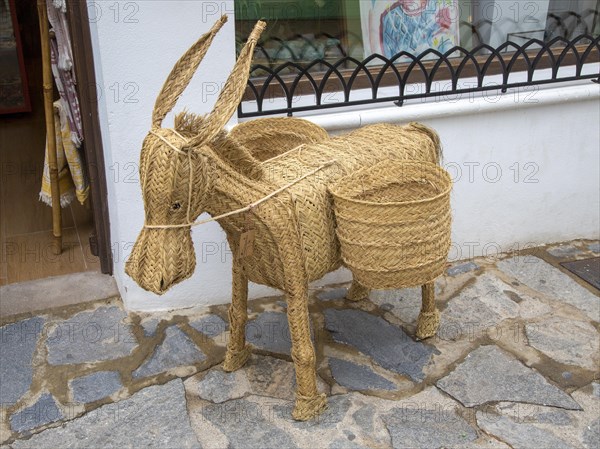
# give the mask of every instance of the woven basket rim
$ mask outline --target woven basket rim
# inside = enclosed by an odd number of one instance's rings
[[[453,185],[452,180],[448,172],[438,165],[433,163],[422,161],[410,161],[386,160],[372,166],[361,169],[346,176],[328,189],[334,198],[338,198],[352,203],[373,206],[396,206],[418,204],[422,204],[435,201],[448,195],[452,189]],[[362,173],[366,173],[370,171],[374,171],[384,165],[388,167],[391,165],[398,166],[413,166],[426,167],[431,170],[435,171],[440,174],[447,184],[447,188],[440,193],[432,197],[407,201],[394,201],[380,202],[357,199],[351,196],[344,195],[336,191],[338,186],[346,182],[350,182],[351,178],[358,176]]]

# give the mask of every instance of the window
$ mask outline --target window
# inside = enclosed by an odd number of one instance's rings
[[[486,89],[507,89],[524,83],[535,84],[598,77],[598,70],[590,74],[587,69],[598,63],[600,52],[600,0],[255,0],[235,0],[237,44],[240,49],[256,20],[263,18],[270,23],[257,48],[246,100],[257,103],[254,111],[241,112],[241,116],[298,111],[383,101],[405,101],[413,98]],[[264,100],[279,97],[287,98],[287,106],[270,109]],[[323,98],[327,92],[341,92],[343,99],[327,105]],[[406,86],[419,82],[425,86],[422,93],[406,93]],[[501,81],[495,86],[486,85],[486,78],[501,74]],[[477,85],[466,89],[461,80],[474,78]],[[517,83],[513,74],[526,71],[526,79]],[[294,101],[300,96],[314,96],[312,103]],[[436,90],[441,80],[446,80],[444,91]],[[563,68],[573,66],[575,73],[565,74]],[[362,89],[371,92],[362,97],[355,92]]]

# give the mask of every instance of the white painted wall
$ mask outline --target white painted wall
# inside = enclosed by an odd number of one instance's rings
[[[528,245],[583,238],[598,238],[600,233],[600,150],[598,141],[600,117],[600,87],[587,81],[518,95],[511,92],[501,97],[494,92],[487,96],[458,99],[452,102],[431,101],[404,107],[376,107],[368,110],[311,115],[310,119],[337,133],[362,125],[384,121],[395,123],[419,120],[439,130],[445,148],[445,165],[456,180],[453,196],[454,222],[452,259],[505,251]],[[117,21],[110,3],[91,3],[90,16],[100,7],[102,15],[92,25],[97,80],[102,94],[98,102],[105,150],[114,259],[114,274],[126,306],[133,310],[158,310],[229,302],[231,260],[224,234],[215,223],[195,228],[193,232],[197,255],[197,269],[194,276],[160,297],[141,290],[124,272],[124,262],[143,223],[143,209],[136,169],[141,143],[148,129],[154,100],[174,62],[218,17],[217,9],[230,15],[230,20],[215,41],[195,79],[181,99],[176,112],[186,106],[196,112],[208,112],[216,98],[215,91],[225,79],[234,61],[233,1],[213,2],[148,1],[138,3],[138,10],[121,11]],[[321,283],[349,280],[348,272],[342,271],[328,275]],[[252,286],[251,298],[274,293],[266,287]]]

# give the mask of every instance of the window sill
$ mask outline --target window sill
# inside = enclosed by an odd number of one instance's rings
[[[418,103],[412,103],[402,107],[386,105],[370,105],[366,107],[341,110],[330,110],[295,115],[308,120],[321,126],[330,132],[339,132],[349,130],[376,123],[406,123],[412,121],[424,121],[439,118],[462,116],[507,110],[522,109],[583,101],[600,100],[600,87],[590,80],[580,80],[563,85],[529,86],[525,89],[512,89],[503,94],[499,91],[479,92],[450,98],[440,97],[424,99]],[[600,68],[599,64],[594,67],[586,68],[592,73],[597,73]],[[240,122],[256,119],[256,118],[240,120]]]

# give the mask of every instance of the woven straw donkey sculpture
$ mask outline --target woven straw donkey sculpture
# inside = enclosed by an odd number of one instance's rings
[[[227,371],[237,370],[245,364],[251,351],[245,340],[248,282],[252,281],[282,290],[285,294],[297,383],[296,400],[292,416],[298,420],[309,420],[326,409],[326,396],[317,392],[314,349],[311,338],[308,304],[308,288],[310,282],[341,266],[340,246],[335,233],[335,219],[328,185],[359,168],[384,160],[400,159],[439,163],[440,151],[437,135],[425,126],[413,123],[402,127],[381,124],[365,127],[340,137],[330,138],[322,128],[301,119],[289,118],[258,119],[239,125],[228,134],[223,129],[235,111],[246,87],[254,48],[265,24],[259,21],[251,34],[211,113],[204,116],[182,113],[176,116],[174,129],[162,128],[161,123],[188,84],[215,36],[226,20],[225,15],[184,54],[171,71],[156,101],[152,116],[152,127],[143,143],[140,160],[140,178],[145,210],[145,223],[126,265],[126,272],[144,289],[161,294],[173,285],[191,276],[196,267],[190,227],[202,223],[195,220],[205,211],[224,228],[233,254],[233,297],[229,311],[230,335],[223,367]],[[423,288],[423,305],[416,335],[423,338],[434,334],[439,321],[431,287]],[[368,298],[369,290],[354,281],[347,295],[348,301]]]

